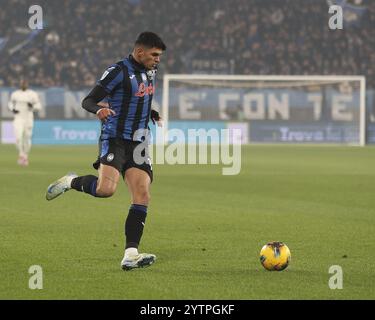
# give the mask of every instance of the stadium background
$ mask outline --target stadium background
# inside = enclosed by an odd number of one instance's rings
[[[12,113],[6,108],[10,93],[18,84],[21,77],[27,77],[32,87],[38,90],[45,108],[36,118],[44,120],[94,120],[93,116],[81,109],[80,102],[108,65],[123,58],[131,51],[134,38],[141,30],[149,29],[161,34],[168,45],[168,50],[163,58],[159,69],[155,101],[161,105],[163,77],[165,73],[182,74],[295,75],[362,75],[366,77],[367,143],[375,142],[374,53],[375,41],[371,32],[374,21],[375,4],[369,1],[337,1],[344,6],[345,30],[330,30],[328,26],[329,14],[327,0],[311,1],[286,0],[281,3],[270,1],[194,1],[168,0],[160,2],[140,0],[118,1],[39,1],[43,9],[44,30],[30,30],[27,26],[29,15],[26,8],[33,3],[26,0],[4,1],[0,15],[1,32],[0,37],[0,116],[3,121],[1,133],[3,143],[13,142],[11,123]],[[37,121],[33,144],[96,144],[98,124],[94,122],[61,122]],[[283,140],[280,128],[284,124],[273,121],[265,122],[266,130],[255,126],[260,123],[255,120],[251,139],[255,142],[291,142]],[[351,137],[330,141],[340,143],[352,139],[352,131],[342,133],[338,128],[338,135]],[[176,103],[171,103],[170,120],[187,120],[176,117]],[[230,120],[238,120],[236,106],[232,106]],[[212,99],[218,93],[208,88],[204,93]],[[169,127],[186,128],[186,123],[177,123]],[[303,105],[304,96],[293,103]],[[301,131],[310,127],[302,125],[297,127]],[[217,120],[213,109],[211,120]],[[315,129],[325,130],[327,125]],[[311,142],[321,142],[319,137]],[[176,92],[176,102],[180,95]],[[200,123],[190,124],[196,127]],[[201,124],[206,127],[211,123]]]
[[[81,100],[109,64],[122,58],[130,52],[136,35],[142,30],[151,30],[160,34],[168,46],[159,69],[156,100],[160,105],[164,74],[312,75],[364,75],[367,81],[366,95],[368,143],[373,142],[374,100],[375,39],[372,34],[375,23],[375,3],[371,0],[339,0],[346,10],[344,30],[328,30],[329,17],[327,0],[165,0],[161,1],[145,0],[41,0],[37,2],[43,9],[44,30],[31,31],[27,26],[29,6],[36,2],[25,0],[0,0],[0,117],[2,142],[9,143],[12,115],[7,109],[9,93],[17,87],[20,78],[25,76],[41,96],[45,109],[37,118],[29,168],[19,168],[16,163],[16,148],[12,145],[0,144],[0,267],[0,298],[9,299],[256,299],[374,299],[373,257],[374,247],[374,147],[354,148],[343,146],[252,145],[243,147],[241,175],[224,178],[218,165],[156,165],[149,219],[141,247],[158,255],[158,261],[152,268],[124,275],[118,266],[123,253],[123,221],[129,200],[126,188],[122,185],[115,196],[107,201],[87,198],[72,192],[50,203],[44,200],[45,187],[52,181],[72,170],[87,174],[97,154],[98,121],[79,107]],[[269,273],[262,269],[258,259],[259,249],[271,239],[287,242],[292,252],[292,265],[283,273]],[[29,290],[27,269],[34,264],[42,265],[45,275],[44,290]],[[330,290],[328,268],[336,263],[344,267],[344,290]],[[193,126],[192,121],[181,126]]]

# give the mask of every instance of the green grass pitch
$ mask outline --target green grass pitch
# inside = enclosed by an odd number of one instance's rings
[[[242,150],[242,170],[238,176],[221,176],[222,165],[154,165],[155,180],[152,186],[152,197],[142,243],[140,249],[157,255],[158,261],[149,268],[124,272],[120,267],[124,246],[124,222],[130,202],[125,183],[121,183],[116,194],[110,199],[97,199],[72,190],[51,202],[45,201],[45,192],[49,183],[70,171],[80,174],[96,174],[91,165],[97,154],[96,146],[33,146],[30,166],[24,169],[16,164],[16,151],[14,146],[0,145],[0,299],[9,299],[375,299],[374,255],[375,249],[375,148],[311,146],[244,146]],[[272,240],[283,241],[289,246],[292,256],[291,264],[283,272],[270,272],[263,269],[259,261],[259,251],[264,244]],[[31,290],[28,285],[31,275],[27,272],[31,265],[40,265],[43,270],[43,290]],[[343,271],[343,289],[330,290],[328,284],[331,275],[328,271],[331,265],[340,265]]]

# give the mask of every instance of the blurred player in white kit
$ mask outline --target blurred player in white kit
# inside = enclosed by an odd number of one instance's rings
[[[13,92],[11,95],[8,106],[10,110],[14,113],[14,122],[13,122],[16,140],[16,146],[19,152],[18,164],[26,167],[29,163],[28,156],[31,148],[31,140],[33,128],[34,116],[34,111],[41,111],[41,104],[38,95],[35,91],[28,89],[28,82],[25,80],[21,80],[20,89]]]

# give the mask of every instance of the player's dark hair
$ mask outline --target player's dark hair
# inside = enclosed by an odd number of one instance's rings
[[[142,32],[138,37],[135,43],[135,45],[141,45],[150,48],[155,48],[153,47],[160,49],[164,51],[166,50],[166,46],[160,37],[156,34],[152,32]]]

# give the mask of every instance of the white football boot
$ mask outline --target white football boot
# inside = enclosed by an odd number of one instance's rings
[[[140,268],[147,267],[153,264],[156,260],[156,256],[152,254],[144,253],[139,253],[137,254],[126,256],[126,254],[121,262],[121,266],[123,270],[128,270],[126,271],[136,268]]]
[[[71,189],[71,183],[74,178],[78,177],[76,174],[72,173],[68,173],[68,174],[59,179],[51,184],[49,186],[46,193],[46,198],[48,201],[54,199],[65,192]]]

